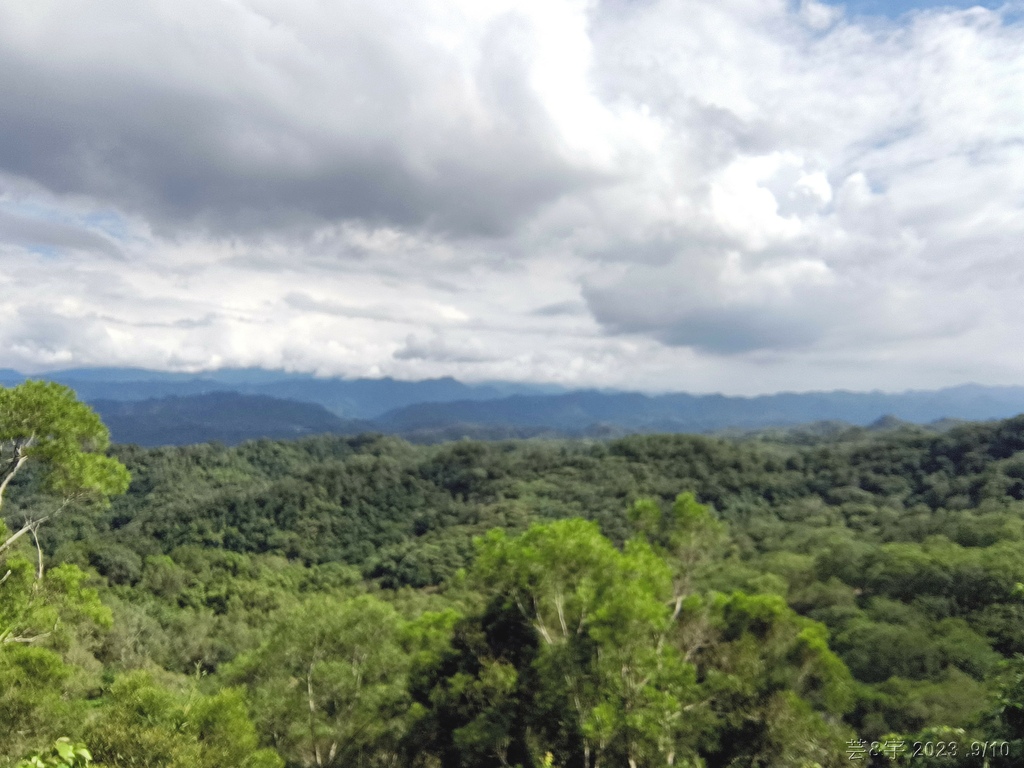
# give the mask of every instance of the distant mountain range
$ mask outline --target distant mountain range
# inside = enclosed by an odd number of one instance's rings
[[[179,374],[133,369],[62,370],[39,376],[69,385],[102,415],[116,441],[146,445],[183,444],[216,440],[229,444],[260,437],[287,438],[320,433],[349,434],[372,431],[398,434],[424,442],[471,436],[482,439],[535,436],[609,436],[637,432],[705,432],[764,429],[831,420],[864,426],[887,417],[920,424],[946,419],[981,420],[1003,418],[1024,412],[1024,387],[991,387],[968,385],[933,391],[912,391],[898,394],[846,392],[787,393],[754,397],[677,394],[651,396],[625,392],[580,391],[507,383],[468,385],[451,378],[409,382],[386,379],[338,379],[255,369]],[[0,385],[11,386],[27,378],[16,371],[0,370]]]
[[[128,368],[92,368],[55,371],[33,376],[63,383],[75,389],[81,400],[138,401],[173,396],[182,397],[228,391],[318,404],[340,417],[350,419],[372,418],[401,407],[422,403],[467,400],[488,400],[516,394],[539,394],[564,392],[564,388],[503,383],[468,385],[449,377],[411,382],[388,378],[366,379],[321,378],[306,374],[297,374],[259,369],[225,369],[194,374],[165,372]],[[9,386],[23,381],[27,376],[9,369],[0,369],[0,385]]]
[[[707,432],[728,429],[755,429],[823,421],[841,421],[856,425],[869,425],[885,415],[916,423],[927,423],[946,418],[980,420],[1009,417],[1024,411],[1024,387],[987,387],[967,385],[935,391],[915,391],[897,394],[848,392],[788,393],[752,397],[676,394],[648,396],[642,394],[583,391],[549,395],[517,395],[494,400],[422,403],[402,407],[378,417],[377,422],[394,431],[436,428],[455,423],[553,429],[572,433],[601,426],[633,432]]]
[[[376,430],[371,422],[342,419],[319,405],[258,395],[247,395],[230,392],[216,392],[205,394],[167,397],[140,401],[95,400],[90,403],[108,427],[115,442],[148,446],[179,445],[216,441],[231,445],[258,438],[289,439],[318,434],[357,434]]]

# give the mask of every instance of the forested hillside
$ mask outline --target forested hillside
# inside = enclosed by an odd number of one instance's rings
[[[106,505],[74,502],[38,526],[39,552],[27,534],[0,556],[0,683],[0,766],[46,748],[62,735],[87,745],[97,763],[110,766],[564,766],[568,768],[627,766],[1021,765],[1024,748],[1024,417],[933,432],[907,426],[888,431],[796,432],[739,440],[680,435],[635,436],[613,441],[459,442],[420,447],[382,435],[153,449],[114,445],[111,454],[131,471],[131,487]],[[2,509],[10,532],[54,509],[38,471],[15,476]]]
[[[215,392],[206,394],[138,401],[121,401],[103,400],[90,403],[108,427],[114,441],[148,446],[183,445],[215,441],[231,445],[258,438],[290,439],[319,434],[358,434],[372,427],[368,422],[341,419],[321,406],[257,395],[244,395],[228,392]]]

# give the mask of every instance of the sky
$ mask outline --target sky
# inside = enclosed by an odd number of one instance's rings
[[[820,2],[813,0],[195,0],[35,0],[0,4],[0,367],[32,372],[83,366],[131,366],[181,371],[254,366],[335,376],[499,380],[638,390],[743,394],[834,389],[901,391],[966,383],[1024,385],[1024,3]]]

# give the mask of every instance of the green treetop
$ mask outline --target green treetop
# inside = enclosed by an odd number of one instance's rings
[[[103,454],[109,446],[109,432],[97,414],[84,403],[79,402],[71,389],[53,382],[29,381],[12,388],[0,388],[0,510],[11,481],[28,465],[35,464],[44,489],[59,500],[59,510],[72,500],[89,497],[103,499],[126,492],[130,481],[129,472],[120,462]],[[0,556],[27,532],[35,536],[39,527],[52,513],[28,518],[19,530],[9,534],[0,522]]]

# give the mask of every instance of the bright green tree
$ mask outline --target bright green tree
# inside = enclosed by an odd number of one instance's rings
[[[75,646],[78,627],[110,625],[110,610],[101,604],[95,590],[83,586],[85,574],[75,566],[65,564],[45,572],[38,532],[40,526],[75,499],[103,499],[126,491],[130,477],[123,464],[103,453],[109,445],[109,433],[97,415],[65,386],[40,381],[30,381],[12,388],[0,388],[0,509],[16,477],[31,477],[54,503],[27,512],[21,526],[11,534],[0,517],[0,691],[0,718],[9,733],[0,746],[0,759],[9,751],[49,742],[76,719],[66,689],[79,670],[67,663],[68,650]],[[35,561],[11,548],[29,535],[35,544]],[[61,759],[66,750],[59,741],[56,754],[36,753],[35,760]]]
[[[482,543],[476,566],[477,578],[518,609],[539,635],[539,652],[531,664],[543,688],[537,693],[538,701],[561,701],[562,722],[546,736],[549,740],[540,750],[564,751],[566,745],[580,743],[583,764],[595,768],[623,757],[629,765],[683,763],[695,754],[695,741],[701,730],[688,710],[698,694],[694,669],[671,643],[665,641],[673,623],[672,574],[664,561],[645,542],[633,542],[623,551],[617,550],[592,522],[572,519],[532,527],[518,539],[510,540],[500,531],[491,533]],[[558,754],[559,759],[578,759],[570,754]]]
[[[36,465],[39,479],[44,489],[58,500],[57,512],[73,500],[90,497],[103,499],[126,492],[130,481],[128,470],[118,461],[104,454],[110,443],[108,431],[97,414],[84,403],[79,402],[71,388],[52,382],[29,381],[12,388],[0,388],[0,511],[11,483],[27,466]],[[27,533],[36,538],[39,527],[56,512],[52,509],[43,514],[32,513],[14,533],[5,533],[0,522],[0,556]],[[40,552],[38,563],[41,577],[42,561]]]
[[[87,729],[87,741],[98,764],[111,768],[132,768],[138,766],[157,768],[281,768],[284,761],[272,750],[259,748],[257,733],[249,716],[242,692],[237,689],[223,689],[212,695],[204,695],[198,689],[194,681],[183,690],[171,680],[157,681],[147,672],[136,672],[117,679],[109,688],[96,716]]]
[[[549,750],[558,764],[649,766],[703,766],[705,761],[726,765],[836,765],[847,730],[835,723],[852,705],[852,681],[843,663],[828,649],[825,627],[795,614],[780,596],[689,592],[684,567],[697,568],[707,555],[693,551],[699,546],[711,547],[723,537],[721,526],[685,495],[665,519],[657,508],[650,510],[648,535],[617,550],[592,522],[572,519],[534,526],[514,540],[497,530],[481,542],[474,574],[499,602],[518,612],[536,634],[536,652],[518,675],[531,676],[532,690],[518,689],[535,714],[532,727],[539,736],[531,759],[538,764]],[[491,666],[483,664],[480,683]]]
[[[726,526],[715,518],[708,507],[700,504],[692,493],[680,493],[666,511],[655,499],[639,499],[630,509],[629,518],[654,550],[666,558],[672,573],[674,617],[678,618],[684,599],[693,592],[697,580],[705,568],[721,554],[728,540]]]
[[[516,539],[509,539],[502,530],[491,531],[481,542],[475,569],[476,578],[491,592],[515,605],[539,636],[540,649],[534,664],[538,670],[540,679],[551,688],[541,698],[562,699],[572,721],[561,724],[568,728],[568,737],[581,736],[584,764],[599,764],[615,726],[595,722],[594,710],[602,702],[591,671],[591,653],[580,653],[582,641],[587,640],[590,623],[601,605],[619,570],[620,554],[594,523],[577,518],[544,525],[538,524]]]
[[[696,679],[696,669],[673,644],[665,642],[679,615],[673,612],[675,601],[666,599],[671,595],[670,568],[646,543],[633,541],[628,544],[621,560],[621,568],[595,615],[589,631],[596,652],[592,664],[598,687],[598,702],[584,723],[585,730],[604,732],[603,743],[617,745],[631,768],[641,765],[669,765],[686,766],[696,764],[696,747],[705,725],[701,712],[695,712],[701,698]]]
[[[109,434],[99,417],[68,388],[51,382],[29,381],[14,388],[0,388],[0,506],[11,483],[25,467],[35,464],[37,480],[57,501],[57,508],[29,513],[21,527],[10,534],[0,518],[0,565],[7,566],[0,569],[0,644],[33,642],[50,636],[64,608],[89,613],[92,619],[99,618],[95,593],[80,587],[81,580],[72,567],[64,567],[44,581],[43,557],[37,534],[41,525],[73,500],[87,498],[103,500],[126,491],[130,480],[129,472],[120,462],[101,453],[109,446]],[[8,550],[26,534],[30,534],[35,542],[36,556],[34,579],[29,577],[22,557],[7,559]]]
[[[273,745],[293,764],[323,768],[342,766],[355,768],[395,760],[409,707],[406,685],[410,658],[401,646],[402,621],[393,607],[369,595],[343,600],[325,597],[313,598],[280,616],[266,642],[258,649],[237,659],[224,673],[227,679],[247,686],[257,721],[264,733],[270,734]]]

